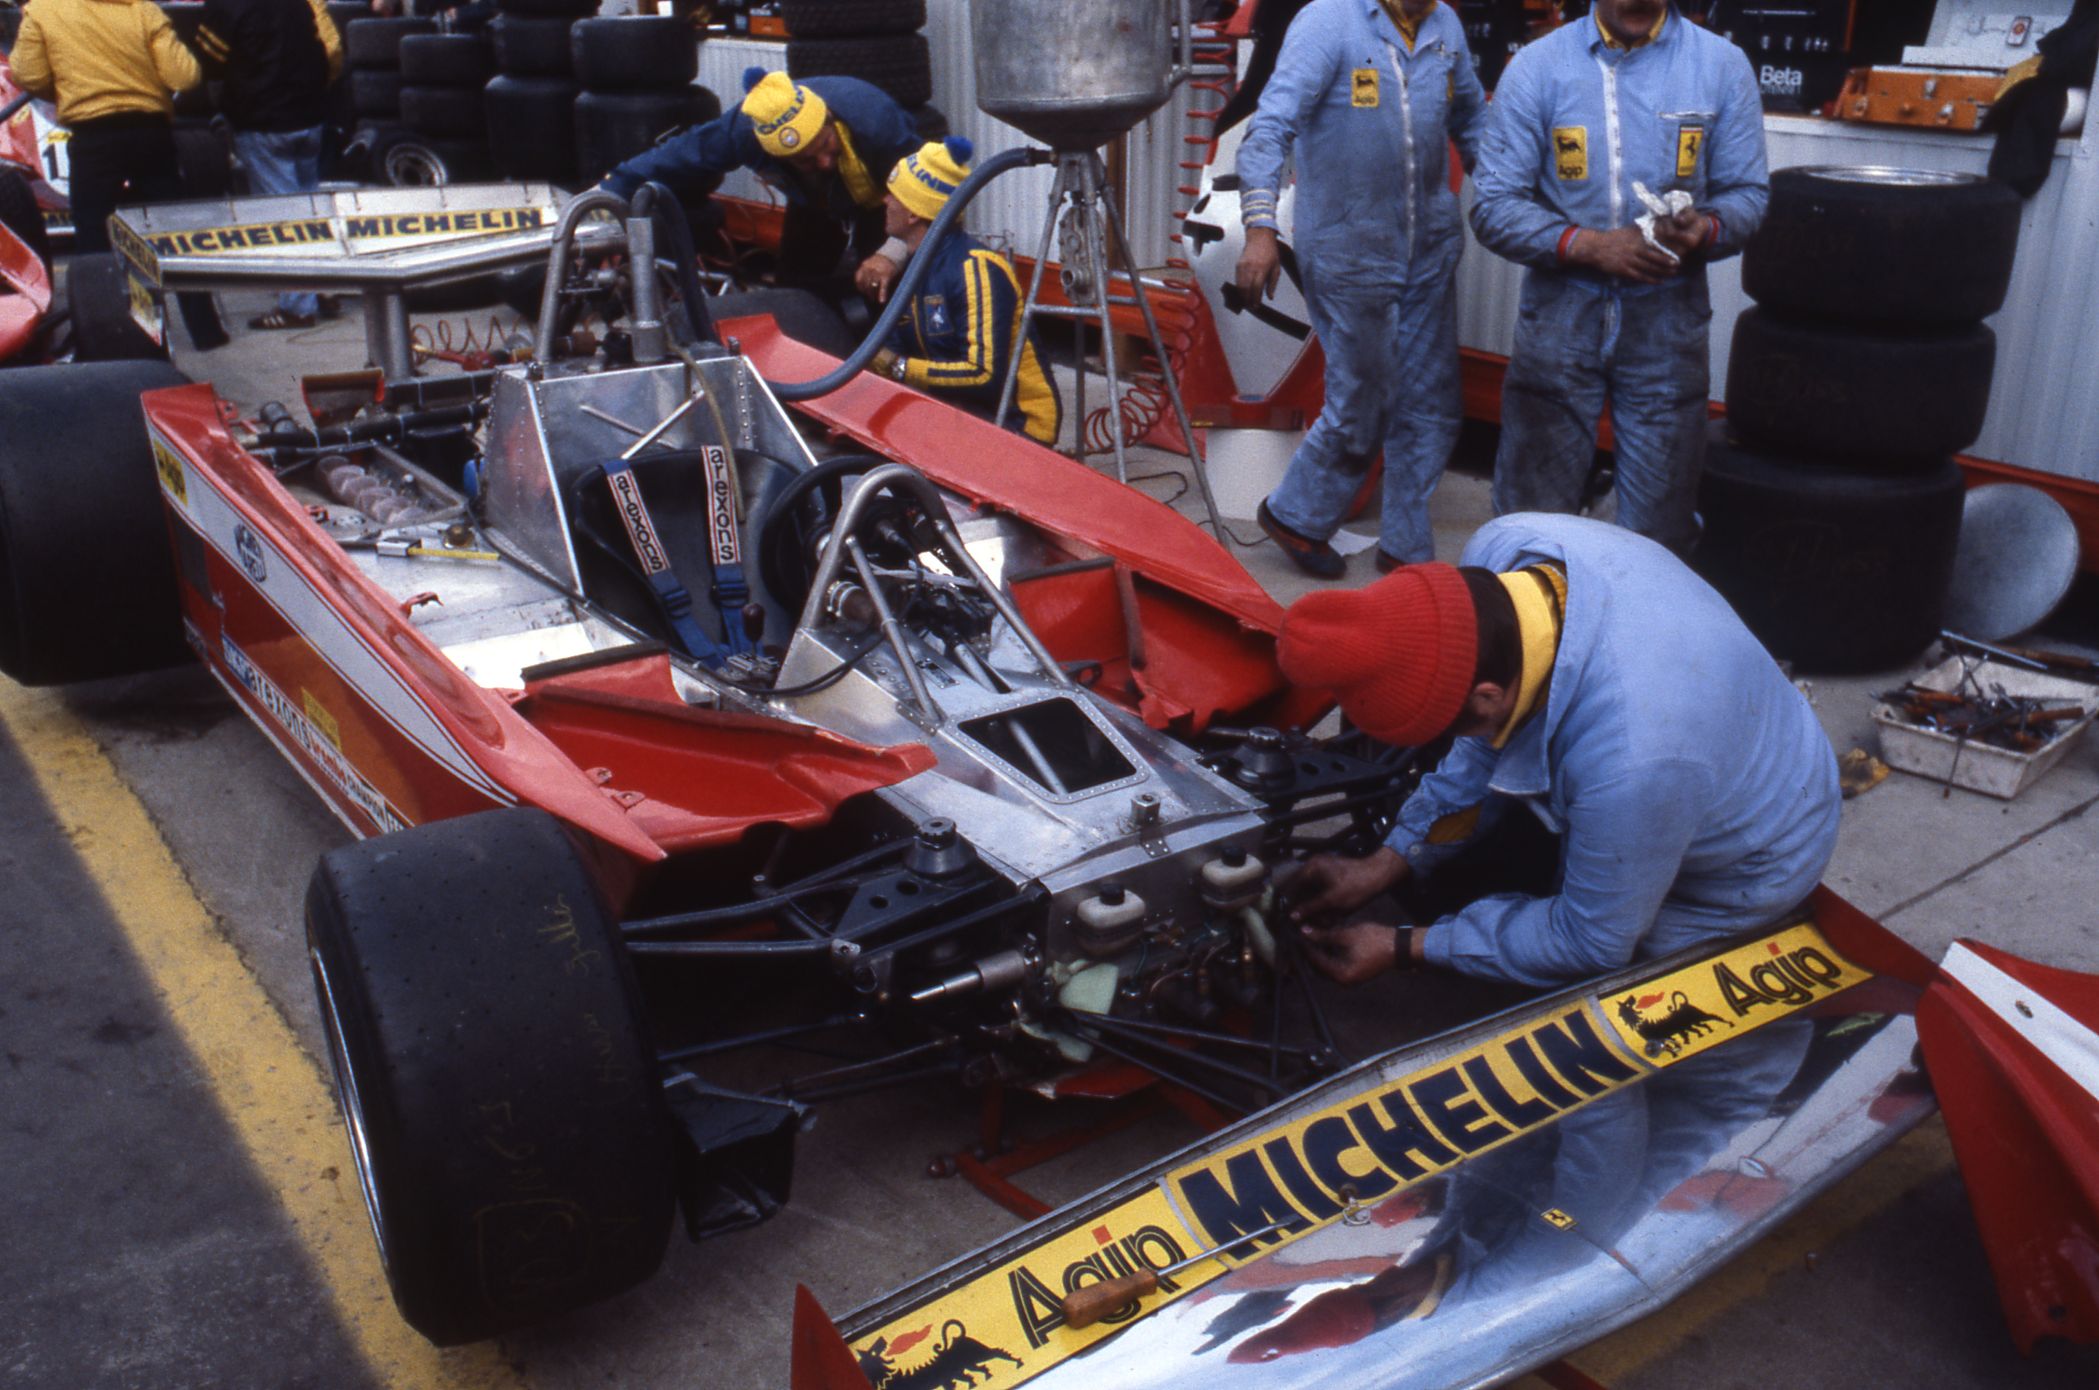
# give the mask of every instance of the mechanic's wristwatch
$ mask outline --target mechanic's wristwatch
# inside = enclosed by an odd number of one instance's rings
[[[908,359],[901,355],[896,355],[889,366],[889,373],[896,382],[903,383],[907,381],[908,373]]]
[[[1414,937],[1418,929],[1407,926],[1394,927],[1394,960],[1392,968],[1395,972],[1410,972],[1418,968],[1418,964],[1414,958],[1412,949]]]

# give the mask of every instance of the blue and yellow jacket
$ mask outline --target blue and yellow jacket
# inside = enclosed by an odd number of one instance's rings
[[[823,100],[839,127],[844,147],[837,174],[818,181],[806,178],[786,162],[762,150],[749,117],[734,106],[715,119],[675,134],[613,169],[601,185],[623,198],[631,198],[645,181],[659,181],[678,192],[696,185],[704,175],[747,169],[778,191],[790,206],[811,206],[842,222],[883,205],[887,177],[895,163],[924,143],[910,115],[886,93],[861,79],[838,76],[804,78],[800,82]]]
[[[1009,261],[968,234],[952,230],[936,245],[922,247],[919,254],[933,257],[917,292],[907,304],[886,346],[905,360],[905,381],[911,385],[947,398],[988,419],[996,405],[1011,358],[1021,315],[1023,293]],[[1014,406],[1009,408],[1009,420],[1017,416],[1024,434],[1040,443],[1055,444],[1059,427],[1061,402],[1033,335],[1023,345]]]

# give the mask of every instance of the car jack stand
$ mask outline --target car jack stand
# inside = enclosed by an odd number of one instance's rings
[[[1054,184],[1022,311],[1019,341],[1025,342],[1029,325],[1038,315],[1074,320],[1078,337],[1075,453],[1083,456],[1086,369],[1082,325],[1096,323],[1101,331],[1103,370],[1107,380],[1109,435],[1113,445],[1118,481],[1129,483],[1125,438],[1120,415],[1121,388],[1114,349],[1111,305],[1136,306],[1142,315],[1149,344],[1158,362],[1213,532],[1225,534],[1204,462],[1197,450],[1190,419],[1141,274],[1137,270],[1097,151],[1058,151]],[[1058,241],[1060,276],[1069,305],[1045,305],[1039,297],[1053,237]],[[1007,367],[993,420],[1002,420],[1015,397],[1021,353],[1016,348]],[[1120,277],[1129,283],[1130,296],[1110,295],[1110,280]],[[1110,263],[1118,263],[1128,269],[1110,272]]]
[[[962,1176],[987,1197],[1025,1220],[1047,1214],[1053,1207],[1010,1180],[1012,1176],[1104,1139],[1170,1106],[1207,1134],[1236,1118],[1206,1100],[1132,1065],[1114,1064],[1089,1069],[1053,1082],[1043,1092],[1057,1101],[1091,1099],[1111,1102],[1108,1116],[1090,1124],[1074,1124],[1035,1141],[1016,1142],[1007,1134],[1005,1119],[1006,1086],[995,1081],[981,1087],[979,1142],[976,1148],[939,1156],[928,1164],[929,1177]]]

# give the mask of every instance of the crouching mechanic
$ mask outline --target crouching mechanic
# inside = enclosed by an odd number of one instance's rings
[[[1344,984],[1425,964],[1536,987],[1563,984],[1720,936],[1777,923],[1809,896],[1833,853],[1840,809],[1835,757],[1809,705],[1720,597],[1659,544],[1603,523],[1570,516],[1515,514],[1488,523],[1465,548],[1458,569],[1436,563],[1405,567],[1360,590],[1311,593],[1287,612],[1278,657],[1292,682],[1333,690],[1344,712],[1369,735],[1394,745],[1419,745],[1455,733],[1453,748],[1406,802],[1385,845],[1365,857],[1315,856],[1292,884],[1297,921],[1352,911],[1411,875],[1429,875],[1519,803],[1562,837],[1559,884],[1553,896],[1488,895],[1423,928],[1355,921],[1331,929],[1303,926],[1314,962]]]
[[[823,290],[837,272],[841,256],[851,254],[854,282],[893,281],[902,258],[899,247],[882,244],[885,181],[894,165],[920,144],[912,117],[884,91],[854,77],[814,77],[798,82],[753,66],[744,72],[745,96],[737,107],[712,120],[669,137],[610,171],[600,185],[623,198],[631,198],[645,182],[658,181],[687,198],[711,191],[723,173],[746,168],[780,193],[786,206],[781,237],[779,283]],[[839,276],[840,293],[851,287]]]
[[[1433,0],[1313,0],[1293,20],[1237,157],[1246,245],[1234,275],[1237,292],[1250,305],[1272,290],[1282,265],[1276,217],[1286,158],[1294,157],[1297,179],[1293,242],[1308,311],[1325,356],[1324,403],[1277,489],[1257,511],[1261,526],[1298,568],[1318,578],[1339,578],[1346,564],[1330,543],[1381,448],[1384,473],[1378,568],[1432,558],[1429,501],[1457,440],[1462,420],[1454,279],[1463,243],[1458,204],[1448,181],[1446,150],[1452,140],[1469,170],[1484,100],[1456,9]]]
[[[1061,402],[1036,340],[1020,335],[1023,294],[1008,260],[955,226],[926,252],[932,259],[885,346],[871,364],[871,369],[950,401],[986,419],[992,418],[1016,349],[1020,355],[1014,397],[1001,424],[1046,445],[1056,444]],[[928,144],[897,164],[887,183],[885,231],[912,255],[918,255],[933,222],[968,173],[972,144],[960,136]]]

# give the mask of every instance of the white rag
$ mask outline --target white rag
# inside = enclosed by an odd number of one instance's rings
[[[1657,240],[1654,229],[1657,218],[1670,218],[1692,207],[1694,202],[1692,195],[1686,190],[1673,189],[1659,198],[1637,179],[1633,184],[1633,191],[1649,211],[1635,220],[1648,244],[1668,255],[1672,261],[1680,262],[1680,256]]]

